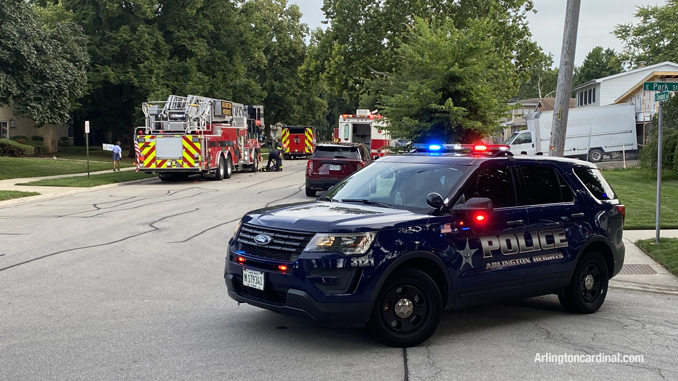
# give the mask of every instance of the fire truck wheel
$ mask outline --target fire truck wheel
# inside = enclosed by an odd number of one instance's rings
[[[233,171],[233,167],[232,160],[230,155],[227,156],[225,172],[224,178],[229,179],[230,179]]]
[[[291,156],[289,155],[283,155],[284,160],[290,160]]]
[[[226,169],[224,164],[224,160],[220,158],[219,162],[216,172],[215,180],[217,180],[219,181],[224,179],[226,173]]]
[[[252,166],[251,167],[251,172],[257,172],[259,169],[259,163],[258,156],[255,154]]]

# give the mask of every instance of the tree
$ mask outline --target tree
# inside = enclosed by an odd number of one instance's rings
[[[396,53],[399,46],[410,38],[410,30],[416,17],[427,18],[433,26],[449,22],[461,30],[479,19],[487,20],[494,26],[486,30],[494,40],[494,47],[514,64],[513,69],[525,79],[529,68],[541,52],[531,38],[525,14],[532,10],[533,5],[531,0],[462,0],[458,1],[428,0],[324,0],[323,10],[330,25],[327,30],[314,32],[315,46],[309,49],[304,75],[313,76],[337,99],[347,98],[351,104],[361,98],[368,103],[360,106],[369,106],[379,98],[379,88],[365,86],[366,82],[394,71],[400,66],[400,58]]]
[[[528,71],[529,75],[528,79],[522,83],[517,94],[513,100],[521,100],[533,98],[539,98],[554,97],[557,84],[558,72],[558,68],[553,68],[553,57],[550,53],[547,57],[545,54],[542,59],[536,60],[532,68]]]
[[[585,83],[592,80],[609,76],[620,73],[624,70],[621,62],[615,51],[612,49],[604,49],[600,46],[597,46],[588,53],[581,66],[575,68],[574,79],[574,86]]]
[[[664,6],[638,6],[635,16],[639,20],[638,24],[631,23],[619,25],[615,28],[614,33],[624,44],[624,48],[620,55],[620,61],[632,69],[642,64],[649,65],[666,61],[675,61],[678,56],[678,20],[676,16],[678,12],[678,0],[667,0]]]
[[[490,19],[469,20],[463,29],[457,28],[452,20],[446,22],[441,26],[434,26],[417,17],[406,40],[396,52],[401,66],[387,78],[381,99],[382,111],[391,124],[390,130],[393,135],[420,141],[431,139],[448,142],[472,142],[493,132],[498,128],[497,120],[507,112],[506,100],[516,92],[519,80],[514,64],[508,57],[510,53],[498,49],[492,31],[494,24]]]
[[[86,82],[86,65],[88,61],[84,38],[80,29],[76,24],[56,18],[56,10],[52,9],[54,17],[50,18],[50,12],[44,11],[45,19],[38,14],[32,5],[21,0],[0,0],[0,88],[0,105],[8,104],[13,106],[14,114],[19,117],[26,117],[32,119],[39,125],[47,123],[58,124],[66,123],[70,117],[70,112],[75,101],[81,94]]]

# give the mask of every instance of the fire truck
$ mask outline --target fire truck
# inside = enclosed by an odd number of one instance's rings
[[[313,154],[316,146],[315,136],[313,127],[284,126],[282,129],[282,136],[283,156],[285,160],[299,156],[307,157]]]
[[[363,143],[368,148],[373,159],[384,156],[388,154],[393,143],[387,130],[388,124],[386,120],[379,114],[373,113],[366,109],[358,109],[355,115],[344,114],[339,117],[338,128],[335,128],[333,139],[335,142],[348,143]]]
[[[142,107],[145,117],[145,126],[137,128],[135,136],[138,145],[137,160],[140,170],[149,173],[157,173],[162,181],[184,179],[193,174],[200,174],[207,178],[219,180],[230,178],[233,171],[258,171],[262,159],[258,139],[260,128],[264,123],[263,106],[250,106],[228,101],[193,95],[185,96],[170,95],[166,101],[143,102]]]

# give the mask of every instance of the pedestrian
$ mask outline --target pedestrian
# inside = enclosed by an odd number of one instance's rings
[[[116,171],[116,162],[117,164],[117,170],[120,171],[120,163],[122,150],[120,146],[120,140],[119,142],[118,140],[113,148],[113,157],[112,155],[113,161],[113,171]]]

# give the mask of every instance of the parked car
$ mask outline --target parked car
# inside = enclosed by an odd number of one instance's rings
[[[305,190],[308,197],[315,197],[317,191],[321,191],[326,190],[352,174],[358,170],[370,164],[372,160],[369,151],[364,144],[358,143],[334,143],[330,144],[321,144],[317,146],[311,159],[307,161]]]

